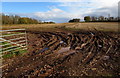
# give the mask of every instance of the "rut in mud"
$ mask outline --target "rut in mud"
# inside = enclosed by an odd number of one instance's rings
[[[119,63],[120,56],[119,58],[120,52],[120,37],[119,39],[120,34],[116,33],[109,33],[101,32],[95,31],[97,32],[92,32],[88,31],[90,32],[28,32],[28,38],[29,52],[24,55],[25,56],[20,56],[13,58],[9,60],[4,63],[6,66],[3,67],[3,76],[6,77],[19,77],[28,76],[32,77],[47,76],[47,77],[54,76],[58,76],[56,77],[63,76],[116,76],[120,75],[119,70],[120,61]]]

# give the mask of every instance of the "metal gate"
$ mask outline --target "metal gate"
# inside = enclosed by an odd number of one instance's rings
[[[26,30],[24,29],[13,29],[9,30],[0,30],[0,34],[1,32],[2,34],[0,37],[0,48],[1,46],[0,50],[0,54],[4,57],[10,57],[14,55],[18,55],[25,52],[26,50],[27,52],[27,41]]]

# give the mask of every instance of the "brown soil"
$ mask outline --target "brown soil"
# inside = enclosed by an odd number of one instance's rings
[[[53,76],[57,77],[64,76],[62,77],[73,76],[111,76],[119,76],[120,74],[120,70],[119,72],[120,66],[119,67],[120,63],[120,47],[120,35],[119,33],[101,32],[95,31],[97,32],[90,32],[92,31],[86,32],[81,31],[79,32],[62,32],[64,31],[58,32],[36,32],[28,31],[27,38],[28,36],[28,53],[24,54],[24,56],[18,56],[7,60],[3,62],[3,77],[17,77],[21,78],[27,76],[25,77],[35,78],[43,76],[45,77],[49,77]]]

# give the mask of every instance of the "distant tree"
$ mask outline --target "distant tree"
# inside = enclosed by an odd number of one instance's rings
[[[108,21],[108,18],[106,17],[105,16],[104,21]]]
[[[49,23],[51,24],[55,24],[55,22],[50,21]]]
[[[85,16],[84,18],[85,22],[90,22],[91,20],[90,16]]]
[[[7,24],[12,24],[13,22],[14,21],[10,18],[11,17],[7,15],[3,17],[4,23]]]
[[[109,20],[112,21],[114,20],[114,17],[110,17]]]
[[[0,13],[0,25],[2,25],[2,13]]]
[[[69,22],[80,22],[80,19],[71,19],[73,20],[69,20]]]
[[[69,20],[69,22],[73,22],[73,20]]]
[[[101,16],[97,19],[100,21],[104,21],[104,16]]]
[[[25,17],[21,18],[19,18],[18,23],[19,24],[39,24],[38,20]]]
[[[56,23],[51,21],[49,22],[45,22],[45,21],[42,23],[47,24],[54,24]]]
[[[91,21],[96,22],[97,21],[97,17],[92,16],[91,19]]]
[[[15,15],[13,20],[13,24],[18,24],[19,18],[22,18],[20,16],[16,15]]]
[[[9,15],[1,14],[2,16],[2,24],[39,24],[39,21],[38,20],[26,17],[22,17],[15,15]]]
[[[102,16],[97,17],[93,16],[92,17],[88,16],[85,16],[84,18],[85,22],[118,22],[119,21],[119,17],[114,18],[116,17],[109,17],[109,18]]]
[[[18,23],[19,24],[27,24],[28,23],[26,19],[27,18],[19,18]]]

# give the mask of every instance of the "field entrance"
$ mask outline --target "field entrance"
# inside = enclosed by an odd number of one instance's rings
[[[9,30],[0,30],[1,35],[0,38],[0,48],[1,46],[0,52],[3,58],[8,58],[16,56],[21,54],[25,52],[27,52],[27,45],[26,30],[24,29],[13,29]]]

